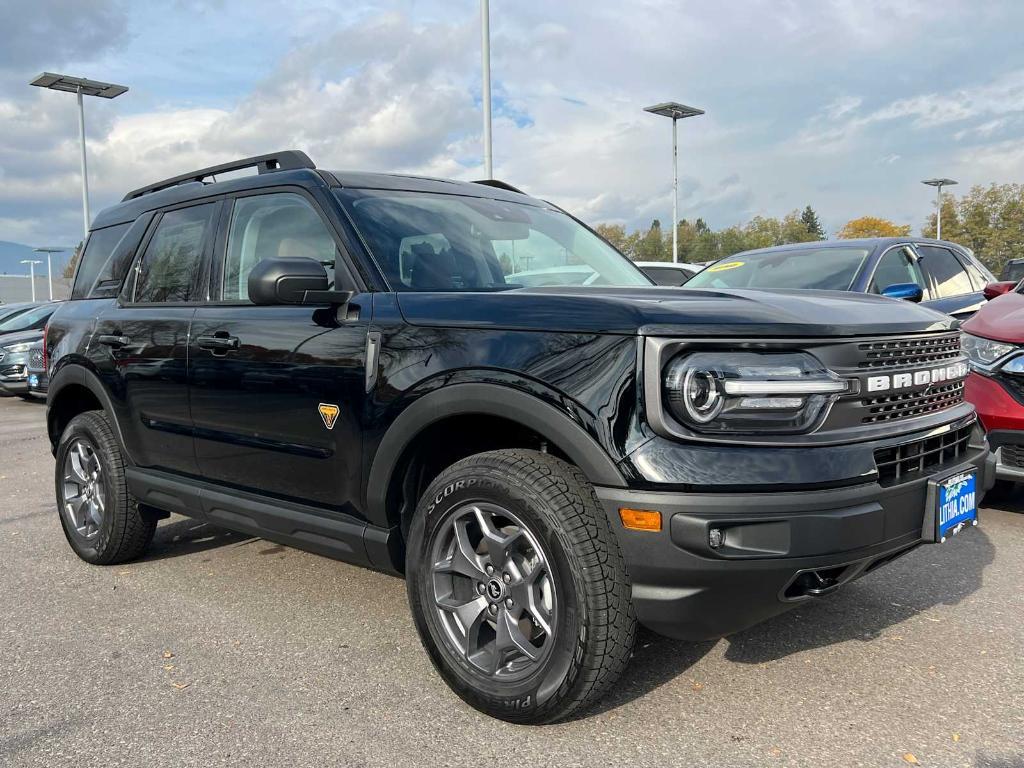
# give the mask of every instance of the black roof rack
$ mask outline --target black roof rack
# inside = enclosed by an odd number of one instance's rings
[[[488,186],[520,194],[526,194],[521,190],[505,182],[494,179],[486,179],[482,180],[477,180],[472,183],[474,183]]]
[[[299,150],[286,150],[247,158],[182,174],[129,192],[122,200],[122,202],[138,198],[144,195],[190,182],[201,182],[206,178],[221,173],[225,173],[257,166],[259,174],[300,168],[315,169],[315,165],[305,153]]]

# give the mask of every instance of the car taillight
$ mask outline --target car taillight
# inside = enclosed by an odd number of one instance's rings
[[[48,323],[44,328],[42,343],[42,366],[44,374],[48,374],[48,350],[47,346],[48,342]]]

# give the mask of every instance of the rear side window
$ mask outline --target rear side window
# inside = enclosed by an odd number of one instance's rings
[[[207,296],[208,279],[205,259],[215,222],[216,202],[164,213],[138,265],[134,301],[138,303],[181,302],[204,301]]]
[[[984,271],[971,257],[965,255],[961,258],[974,284],[975,290],[982,290],[986,284],[994,281],[994,277]]]
[[[78,299],[87,298],[97,279],[104,267],[109,262],[116,247],[129,228],[129,222],[109,227],[92,231],[89,236],[77,270],[71,298]]]
[[[935,246],[918,245],[917,249],[921,255],[920,266],[924,273],[934,279],[938,297],[942,298],[970,293],[974,290],[969,277],[961,263],[949,249]]]

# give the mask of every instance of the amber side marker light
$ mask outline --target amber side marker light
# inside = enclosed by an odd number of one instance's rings
[[[644,531],[661,531],[661,511],[620,508],[619,513],[623,526],[628,529]]]

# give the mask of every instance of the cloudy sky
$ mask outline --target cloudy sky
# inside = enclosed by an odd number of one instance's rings
[[[563,205],[585,219],[639,226],[671,218],[670,123],[641,111],[644,105],[671,99],[705,108],[707,116],[680,123],[681,217],[703,216],[716,228],[813,204],[831,232],[855,215],[882,215],[919,229],[929,211],[931,192],[918,181],[933,175],[952,176],[964,185],[1024,181],[1024,3],[933,0],[732,0],[725,2],[670,0],[492,0],[492,63],[495,98],[495,176]],[[93,211],[115,202],[127,189],[197,167],[282,148],[302,148],[324,168],[397,171],[470,179],[481,177],[480,46],[477,0],[245,0],[133,0],[0,0],[0,239],[35,244],[72,244],[81,236],[81,212],[75,98],[26,85],[44,69],[128,84],[132,90],[114,101],[88,99],[86,115]]]

